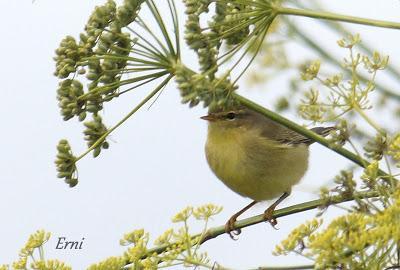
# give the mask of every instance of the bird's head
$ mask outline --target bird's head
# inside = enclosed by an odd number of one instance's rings
[[[244,108],[235,108],[237,109],[226,110],[222,110],[209,112],[209,114],[201,117],[201,119],[208,121],[209,125],[213,127],[225,128],[226,129],[250,126],[256,121],[256,115],[249,110]]]

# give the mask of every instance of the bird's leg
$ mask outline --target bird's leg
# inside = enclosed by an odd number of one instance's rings
[[[232,240],[238,240],[234,237],[238,235],[242,232],[241,231],[238,227],[238,229],[235,229],[234,223],[235,223],[238,217],[253,206],[258,202],[256,201],[254,201],[236,213],[229,219],[225,225],[225,232],[228,233]]]
[[[279,204],[286,198],[290,195],[290,190],[289,192],[285,192],[269,207],[265,210],[264,215],[264,220],[268,221],[275,229],[275,225],[277,225],[277,221],[273,216],[274,211],[278,204]]]

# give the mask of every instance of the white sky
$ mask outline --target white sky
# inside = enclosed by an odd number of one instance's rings
[[[224,211],[211,222],[211,226],[222,225],[235,212],[250,201],[235,194],[218,181],[208,168],[203,151],[206,133],[206,123],[198,119],[207,111],[199,106],[191,110],[180,104],[179,94],[172,84],[168,87],[150,110],[142,109],[112,135],[111,147],[94,160],[89,156],[78,163],[80,182],[77,187],[71,189],[56,177],[54,162],[56,145],[60,138],[69,138],[77,155],[85,149],[81,125],[75,121],[63,122],[59,112],[56,100],[57,79],[53,76],[54,64],[52,57],[61,39],[66,35],[78,36],[94,6],[105,1],[52,1],[48,0],[26,1],[0,0],[0,8],[3,12],[0,32],[1,70],[2,77],[0,91],[3,102],[0,108],[2,131],[1,135],[0,190],[0,263],[10,263],[17,258],[18,253],[30,234],[40,228],[52,232],[52,240],[45,246],[47,258],[57,258],[71,265],[75,269],[82,269],[109,256],[122,254],[124,249],[118,245],[123,234],[137,228],[144,228],[156,237],[171,226],[170,217],[187,205],[199,205],[210,202],[224,206]],[[243,230],[238,241],[232,241],[226,234],[204,244],[203,250],[208,250],[211,258],[225,266],[241,269],[266,265],[310,263],[300,257],[275,257],[270,254],[275,245],[297,225],[316,214],[309,212],[279,219],[278,231],[264,223]],[[304,189],[317,188],[330,179],[346,164],[343,158],[316,145],[312,149],[310,168],[303,181],[284,204],[288,205],[317,198]],[[334,10],[349,14],[388,20],[398,20],[400,1],[375,1],[357,0],[349,1],[339,0],[329,4]],[[362,38],[376,43],[377,49],[391,56],[391,61],[398,64],[400,32],[395,30],[375,29],[370,27],[352,27],[361,33]],[[131,110],[150,89],[144,87],[106,107],[104,114],[105,121],[110,127]],[[323,44],[334,47],[340,37],[321,30],[316,21],[309,19],[296,19],[308,30],[319,36]],[[56,238],[62,236],[77,241],[84,237],[83,250],[55,250]],[[267,106],[272,107],[261,91],[245,91],[241,88],[241,93]],[[289,53],[294,60],[303,56],[297,46]],[[249,215],[262,213],[266,204],[255,208]],[[266,86],[273,90],[283,86],[280,82]],[[194,59],[186,59],[186,63],[193,63]],[[328,216],[333,214],[333,209],[328,212]]]

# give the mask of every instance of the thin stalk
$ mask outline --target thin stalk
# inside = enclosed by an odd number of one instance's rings
[[[389,172],[389,181],[391,185],[391,187],[396,187],[393,179],[394,177],[393,173],[392,172],[391,166],[387,155],[386,154],[384,155],[383,156],[388,172]]]
[[[153,67],[141,68],[137,67],[139,68],[129,68],[121,69],[109,70],[104,73],[111,73],[116,71],[120,73],[121,74],[125,74],[141,72],[148,71],[160,70],[162,68],[157,67]]]
[[[254,39],[249,42],[250,43],[242,54],[239,58],[233,65],[233,66],[229,68],[228,72],[226,72],[227,75],[231,73],[233,70],[241,61],[247,54],[251,49],[253,45],[255,45],[258,40],[259,44],[256,51],[251,58],[249,62],[241,72],[239,75],[232,84],[234,85],[244,73],[248,68],[250,65],[254,60],[261,46],[263,40],[268,30],[267,26],[264,30],[263,35],[261,39],[258,38],[260,37],[255,36],[252,38]],[[219,65],[221,65],[230,60],[230,57],[227,57],[227,58],[220,62]],[[220,81],[221,81],[225,78],[221,78]]]
[[[163,51],[166,54],[168,54],[168,50],[167,49],[164,45],[153,32],[154,31],[151,31],[150,27],[148,27],[146,23],[138,16],[138,25],[140,26],[150,34]],[[149,41],[148,43],[150,43]]]
[[[78,97],[79,101],[83,100],[89,96],[95,95],[102,94],[102,92],[107,92],[109,91],[109,87],[120,86],[129,84],[137,82],[151,78],[159,78],[169,73],[169,71],[162,71],[160,72],[148,74],[130,79],[122,80],[118,82],[113,83],[98,87]]]
[[[140,42],[136,41],[135,45],[137,45],[143,48],[144,48],[144,50],[133,47],[132,48],[130,51],[130,52],[135,53],[139,52],[146,56],[147,57],[153,59],[157,59],[157,61],[160,57],[157,53],[147,47],[146,47],[142,44]],[[161,56],[163,56],[162,53]]]
[[[246,45],[248,41],[254,38],[254,36],[250,34],[251,35],[246,36],[240,43],[234,46],[225,52],[221,55],[217,57],[217,59],[218,61],[227,57],[229,58],[229,56],[234,54],[237,52]],[[213,39],[216,40],[218,39]],[[213,40],[212,38],[211,40]]]
[[[43,247],[44,246],[39,246],[38,251],[39,249],[39,254],[40,260],[43,260],[41,261],[45,260],[44,252]]]
[[[152,81],[158,79],[158,77],[153,77],[155,78],[151,78],[144,81],[139,84],[136,85],[119,92],[120,93],[116,93],[115,96],[119,96],[128,92],[139,87]]]
[[[357,156],[361,157],[361,155],[356,146],[350,138],[348,138],[347,141],[350,145],[353,150],[356,154]],[[365,167],[368,165],[364,164]]]
[[[353,106],[353,108],[364,120],[378,132],[382,135],[386,134],[386,132],[373,120],[365,113],[365,111],[360,108],[358,104],[355,103]]]
[[[269,25],[273,19],[274,18],[266,18],[266,20],[260,25],[262,26],[256,26],[256,29],[254,29],[252,34],[248,35],[245,39],[233,48],[219,57],[218,58],[219,61],[218,64],[220,66],[231,59],[231,57],[241,49],[248,43],[250,43],[247,47],[245,51],[240,57],[239,59],[230,70],[231,72],[234,68],[234,67],[238,65],[241,60],[247,53],[247,52],[251,50],[253,45],[259,40],[260,40],[260,44],[257,49],[252,58],[249,64],[253,61],[259,51],[259,50],[262,45],[262,41],[265,37],[268,31]],[[258,29],[262,30],[263,36],[261,39],[253,32],[258,32]],[[248,69],[249,65],[247,65],[245,69],[244,69],[239,77],[242,76],[244,72]]]
[[[178,16],[176,7],[175,2],[174,0],[168,0],[168,4],[170,11],[174,27],[175,40],[176,48],[176,58],[179,59],[180,59],[181,52],[180,51],[180,32]]]
[[[75,162],[79,161],[81,159],[101,144],[102,144],[105,139],[116,129],[132,116],[137,111],[154,96],[172,79],[174,75],[169,75],[168,77],[147,96],[130,112],[114,126],[110,129],[104,134],[90,147],[82,154],[78,157],[76,158]]]
[[[163,61],[166,62],[165,59],[162,59],[161,57],[151,54],[148,52],[146,52],[136,48],[137,49],[131,50],[132,54],[137,54],[137,55],[145,57],[150,59],[153,60],[160,62],[163,62],[160,60],[165,60]]]
[[[265,22],[265,28],[262,33],[261,36],[261,38],[256,37],[254,44],[258,41],[259,43],[256,49],[256,50],[250,60],[240,73],[233,83],[233,84],[237,84],[236,83],[250,66],[253,62],[257,55],[267,34],[272,21],[275,18],[269,19],[271,18],[267,18],[267,19]],[[252,43],[246,50],[243,56],[248,53],[246,52],[251,49]],[[232,67],[232,69],[239,63],[241,59],[239,59],[236,64]]]
[[[167,30],[163,20],[159,12],[157,7],[153,1],[154,0],[148,0],[150,1],[146,1],[146,3],[148,6],[153,15],[154,18],[159,26],[160,29],[167,44],[169,49],[169,53],[175,56],[176,55],[175,50],[175,49],[170,38]]]
[[[307,17],[319,19],[339,21],[351,23],[371,26],[378,27],[396,29],[400,29],[400,23],[387,21],[370,19],[366,18],[352,16],[344,15],[328,12],[308,10],[306,9],[298,9],[283,7],[277,7],[276,11],[280,14],[285,15],[290,15]]]
[[[139,38],[139,39],[144,41],[148,46],[149,47],[143,46],[145,45],[138,42],[135,43],[136,46],[136,44],[144,49],[161,58],[164,57],[164,54],[156,47],[142,35],[140,34],[136,31],[129,27],[126,28],[130,31]],[[144,25],[140,22],[140,18],[138,18],[137,25],[141,27],[147,32],[154,38],[154,34]],[[166,54],[166,50],[162,47],[162,43],[161,46],[161,47]]]
[[[134,57],[128,56],[107,55],[100,55],[98,56],[92,56],[85,58],[83,58],[83,61],[88,60],[94,59],[97,60],[109,59],[122,60],[130,61],[145,64],[151,66],[159,66],[164,68],[166,66],[159,63],[162,61],[155,62],[149,61],[142,59]]]

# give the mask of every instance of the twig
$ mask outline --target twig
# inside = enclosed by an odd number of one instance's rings
[[[358,192],[354,194],[350,197],[345,198],[337,196],[332,197],[328,203],[324,200],[320,199],[294,205],[284,208],[277,210],[273,213],[273,218],[277,218],[303,212],[321,207],[325,207],[329,205],[333,205],[354,200],[356,198],[369,198],[378,196],[378,193],[368,191],[370,192]],[[193,245],[200,245],[207,241],[217,237],[225,233],[225,225],[220,226],[208,229],[205,234],[197,234],[191,237],[194,239],[202,236],[198,243],[194,243]],[[264,215],[262,214],[235,222],[235,229],[240,229],[254,225],[260,223],[265,222]],[[154,248],[147,250],[147,254],[141,258],[143,259],[152,254],[158,254],[162,253],[166,251],[173,246],[179,243],[176,242],[172,242],[174,243],[167,244]],[[126,260],[126,265],[131,264],[132,263]]]
[[[277,218],[286,216],[314,209],[319,207],[326,206],[327,202],[320,199],[311,201],[294,205],[274,211],[273,218]],[[377,192],[372,192],[360,192],[356,193],[351,197],[344,198],[337,196],[330,198],[329,205],[341,203],[354,200],[356,198],[367,198],[379,196]],[[266,221],[264,220],[264,214],[255,216],[235,222],[235,229],[240,229]],[[225,233],[225,225],[217,227],[208,229],[203,238],[199,242],[203,243],[220,235]]]

